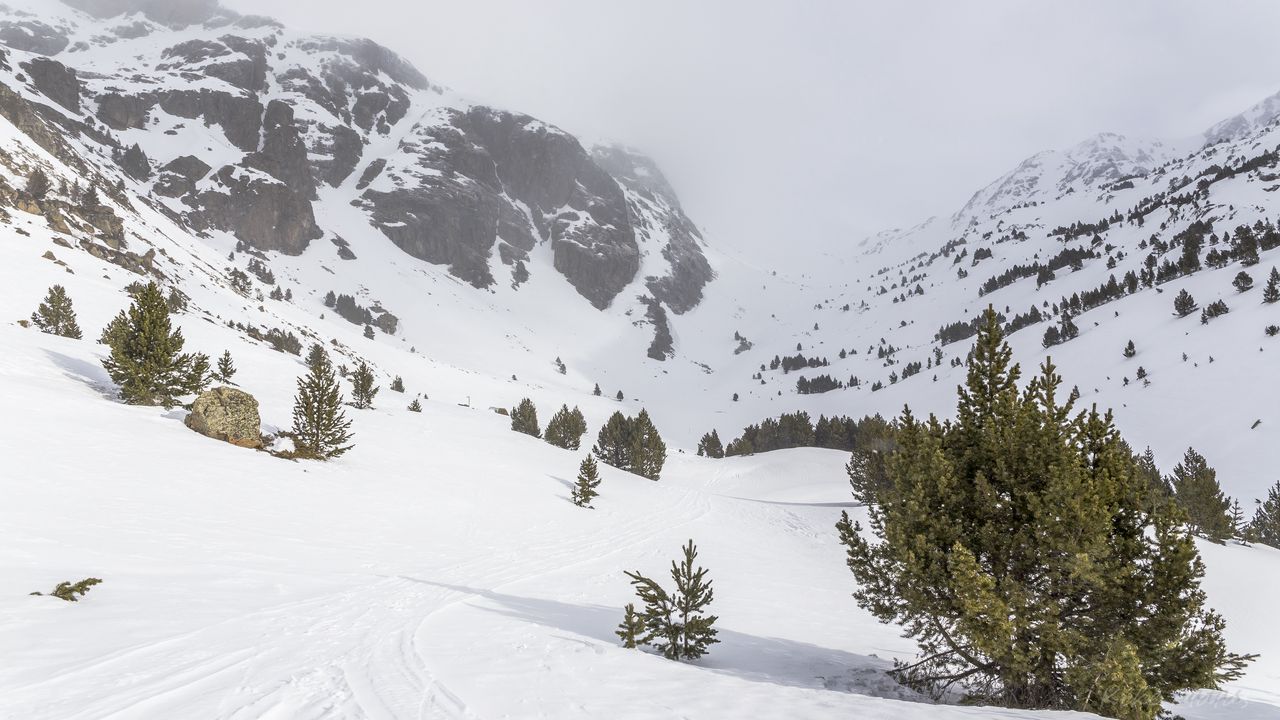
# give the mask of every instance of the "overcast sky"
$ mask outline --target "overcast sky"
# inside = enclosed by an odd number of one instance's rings
[[[1276,52],[1280,2],[1249,1],[915,1],[573,0],[222,0],[236,10],[271,15],[300,30],[371,37],[409,59],[431,79],[477,100],[529,113],[583,136],[620,141],[643,149],[659,161],[685,200],[686,209],[720,247],[781,254],[796,243],[847,244],[883,228],[908,225],[959,208],[973,192],[1038,150],[1067,146],[1101,131],[1160,137],[1191,135],[1280,89],[1280,52]]]

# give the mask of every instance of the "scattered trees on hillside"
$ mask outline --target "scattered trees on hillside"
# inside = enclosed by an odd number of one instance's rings
[[[931,693],[959,686],[970,701],[1028,708],[1074,709],[1134,720],[1154,718],[1179,691],[1210,687],[1239,676],[1250,657],[1227,652],[1222,636],[1224,621],[1207,606],[1199,582],[1204,569],[1176,505],[1150,506],[1148,485],[1109,417],[1094,410],[1073,414],[1074,394],[1060,401],[1062,379],[1048,360],[1023,392],[1018,387],[1020,372],[992,311],[981,327],[953,423],[918,419],[906,409],[895,425],[896,449],[886,464],[886,485],[874,495],[868,534],[844,513],[837,527],[858,585],[856,600],[883,621],[900,623],[921,647],[922,659],[895,669],[899,680]]]
[[[176,406],[179,397],[200,392],[210,383],[208,357],[200,353],[181,353],[185,341],[181,331],[172,329],[167,305],[159,288],[155,283],[147,283],[134,296],[134,302],[109,323],[103,334],[103,340],[111,349],[103,364],[113,382],[120,386],[120,396],[128,404]]]
[[[80,339],[82,335],[71,300],[62,285],[52,285],[45,298],[31,315],[31,323],[42,332],[69,338]]]
[[[1208,305],[1202,310],[1201,319],[1201,324],[1207,324],[1210,320],[1225,314],[1229,313],[1229,307],[1221,300],[1216,300]]]
[[[536,438],[541,438],[542,434],[538,421],[536,408],[531,399],[524,397],[510,413],[510,423],[511,430],[529,435]]]
[[[714,624],[719,618],[706,612],[715,596],[705,568],[693,566],[698,554],[692,538],[682,549],[683,557],[681,562],[672,561],[671,576],[676,588],[670,594],[658,583],[636,571],[625,573],[631,580],[643,609],[637,612],[631,603],[625,608],[623,621],[617,633],[627,648],[650,644],[666,658],[674,660],[694,660],[706,654],[710,645],[719,642]]]
[[[343,400],[338,382],[328,355],[317,342],[308,356],[308,373],[298,379],[293,411],[292,437],[295,447],[293,455],[300,458],[324,460],[339,457],[351,448],[350,420],[346,418],[342,408]]]

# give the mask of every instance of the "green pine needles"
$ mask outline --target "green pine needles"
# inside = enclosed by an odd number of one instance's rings
[[[655,581],[637,572],[626,572],[644,609],[637,612],[633,604],[628,604],[624,611],[624,619],[617,632],[625,647],[652,646],[666,658],[676,660],[695,660],[706,654],[710,645],[718,642],[714,625],[718,618],[705,612],[714,597],[712,582],[706,578],[707,569],[693,566],[698,555],[692,538],[682,549],[683,558],[680,562],[672,561],[671,574],[676,590],[670,594]]]
[[[82,336],[71,301],[64,287],[60,285],[53,285],[49,290],[44,300],[39,304],[37,310],[31,314],[31,322],[36,328],[45,333],[79,340]]]
[[[375,378],[371,368],[366,362],[362,360],[351,375],[353,406],[359,409],[367,409],[373,407],[373,401],[380,388],[375,385]]]
[[[615,412],[598,433],[597,442],[591,451],[600,461],[617,468],[637,474],[655,481],[659,480],[666,457],[666,446],[646,410],[642,410],[633,418],[626,417],[620,412]]]
[[[896,423],[895,446],[885,465],[887,483],[873,493],[868,534],[845,514],[836,526],[858,585],[854,598],[883,622],[900,623],[921,648],[921,658],[894,671],[898,679],[926,692],[962,691],[968,701],[1019,707],[1086,711],[1126,720],[1150,720],[1179,692],[1212,687],[1239,676],[1252,657],[1228,653],[1222,636],[1225,621],[1208,607],[1199,582],[1205,570],[1176,503],[1152,503],[1150,482],[1106,413],[1073,410],[1074,394],[1060,401],[1062,379],[1048,360],[1023,391],[996,313],[989,308],[981,323],[965,386],[960,388],[956,421],[919,420],[906,409]]]
[[[542,434],[539,426],[536,408],[532,400],[525,397],[510,413],[511,425],[511,430],[532,436],[536,438],[541,438]]]
[[[567,405],[564,405],[553,415],[547,425],[544,438],[548,443],[564,449],[576,450],[580,448],[581,437],[587,432],[586,419],[580,409],[575,406],[571,411]]]
[[[104,582],[100,579],[89,577],[75,583],[67,581],[61,582],[48,595],[69,602],[77,602],[93,587]],[[46,594],[37,591],[29,594],[33,596],[42,596]]]
[[[295,446],[293,455],[300,458],[324,460],[339,457],[351,448],[350,420],[346,418],[342,408],[343,400],[338,382],[327,354],[317,343],[309,356],[309,372],[298,379],[298,388],[294,404],[292,434]]]
[[[571,501],[580,507],[592,508],[591,502],[598,494],[596,489],[601,483],[598,471],[598,466],[595,460],[591,455],[587,455],[580,465],[580,469],[574,486],[571,492]]]
[[[126,403],[138,405],[161,405],[167,408],[177,405],[179,397],[200,392],[209,384],[209,360],[202,354],[182,354],[184,340],[181,331],[172,329],[167,305],[158,285],[149,282],[134,294],[134,302],[112,320],[104,332],[103,341],[110,346],[110,354],[103,364],[113,382],[120,386],[120,396]]]

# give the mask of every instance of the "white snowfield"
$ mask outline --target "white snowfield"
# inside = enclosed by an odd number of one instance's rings
[[[840,451],[803,449],[715,461],[673,449],[660,482],[602,467],[603,483],[593,511],[571,505],[568,490],[582,455],[508,430],[508,420],[488,410],[427,400],[420,415],[403,409],[408,397],[382,389],[375,410],[353,410],[356,449],[332,463],[296,462],[206,439],[182,425],[183,411],[125,406],[113,400],[97,343],[62,339],[8,325],[0,328],[3,460],[0,473],[0,717],[21,719],[176,718],[991,718],[1084,716],[934,705],[917,701],[882,674],[892,657],[910,658],[913,645],[857,607],[833,525],[842,509],[853,511]],[[1197,693],[1179,710],[1189,718],[1280,718],[1280,626],[1271,618],[1280,584],[1280,550],[1204,545],[1211,602],[1227,616],[1232,649],[1264,653],[1245,678],[1222,691]],[[685,664],[621,647],[612,633],[632,595],[623,569],[661,576],[689,537],[714,581],[720,643],[702,661]],[[242,343],[222,326],[184,322],[192,347],[233,347],[240,370],[234,379],[260,399],[266,427],[287,425],[299,359]],[[105,580],[76,604],[26,594],[90,576]],[[412,393],[418,377],[404,373]]]

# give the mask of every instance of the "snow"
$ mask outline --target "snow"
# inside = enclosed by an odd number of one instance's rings
[[[1109,230],[1104,240],[1129,254],[1113,272],[1097,259],[1037,290],[1031,278],[979,298],[985,278],[1060,251],[1053,227],[1105,217],[1229,157],[1246,158],[1280,143],[1267,101],[1232,125],[1229,142],[1192,152],[1185,143],[1100,135],[1069,149],[1042,153],[982,191],[958,214],[867,239],[830,238],[820,255],[796,257],[799,271],[765,267],[734,252],[732,240],[707,233],[707,255],[717,275],[698,308],[669,318],[678,354],[664,363],[644,357],[653,332],[638,301],[647,275],[665,275],[663,201],[627,190],[632,209],[647,220],[641,271],[610,308],[597,312],[555,271],[547,242],[531,251],[530,278],[516,290],[495,258],[496,286],[481,291],[396,249],[351,200],[366,165],[418,140],[464,99],[433,86],[387,134],[370,133],[362,162],[339,188],[320,187],[317,221],[348,242],[357,260],[340,261],[327,237],[296,258],[267,253],[267,263],[293,303],[239,297],[228,289],[224,273],[249,261],[225,232],[197,236],[141,201],[123,215],[131,252],[158,249],[157,266],[192,302],[179,319],[190,349],[235,356],[238,383],[260,399],[266,431],[287,426],[299,361],[226,328],[230,319],[330,342],[339,362],[370,361],[383,387],[373,411],[354,411],[357,449],[333,463],[294,463],[204,439],[183,427],[181,411],[125,407],[114,400],[94,337],[127,302],[123,288],[138,277],[62,244],[41,218],[16,211],[0,228],[0,398],[4,461],[0,465],[0,648],[0,718],[830,717],[915,718],[1070,717],[916,702],[882,674],[893,658],[910,658],[913,645],[857,607],[833,524],[851,504],[842,452],[804,449],[710,462],[691,454],[699,435],[715,427],[727,443],[747,424],[785,412],[893,416],[903,407],[950,415],[968,341],[945,346],[943,366],[871,393],[892,370],[866,351],[885,339],[903,363],[931,356],[939,326],[976,315],[990,303],[1011,314],[1101,283],[1142,262],[1138,244],[1157,232],[1166,240],[1197,217],[1163,214]],[[1249,510],[1280,464],[1276,341],[1261,334],[1280,310],[1258,300],[1279,249],[1251,270],[1258,287],[1242,296],[1229,286],[1237,265],[1197,273],[1080,315],[1081,337],[1046,352],[1038,325],[1010,337],[1026,374],[1050,355],[1084,402],[1115,408],[1117,425],[1136,448],[1150,446],[1166,472],[1192,444],[1209,458],[1225,488]],[[1220,692],[1195,693],[1177,709],[1188,718],[1280,718],[1280,625],[1270,618],[1280,591],[1280,550],[1203,544],[1210,604],[1225,614],[1230,649],[1263,654],[1246,676]],[[690,536],[716,584],[722,643],[699,663],[681,664],[619,647],[611,632],[631,594],[622,570],[660,574]],[[574,508],[566,498],[581,456],[514,433],[489,407],[510,407],[527,395],[546,419],[562,403],[582,406],[593,435],[610,413],[649,408],[672,453],[657,484],[606,467],[596,511]],[[155,126],[116,134],[160,163],[196,149],[215,169],[241,158],[219,129],[157,112]],[[205,31],[156,29],[154,35],[65,53],[93,91],[104,90],[168,47]],[[1209,207],[1217,231],[1277,215],[1273,182],[1243,176],[1213,185]],[[86,336],[81,342],[54,338],[18,326],[55,282],[67,286]],[[369,339],[322,304],[329,289],[380,305],[401,318],[398,334]],[[15,186],[31,163],[44,164],[57,182],[78,176],[0,120],[1,176]],[[1207,325],[1170,316],[1171,297],[1185,286],[1203,306],[1221,296],[1233,311]],[[832,366],[750,379],[775,356],[793,354],[797,343]],[[77,605],[25,594],[91,575],[106,580]],[[815,396],[795,395],[795,378],[825,373],[865,385]],[[282,68],[317,62],[291,34],[265,27],[240,34],[281,35]],[[1106,191],[1094,168],[1151,171],[1132,190]],[[927,294],[896,303],[875,291],[919,272]],[[390,190],[427,170],[390,162],[373,187]],[[60,6],[49,15],[87,41],[101,28]],[[300,103],[299,118],[321,122],[324,114],[273,84],[267,95]],[[959,238],[969,256],[921,262]],[[769,198],[743,198],[744,211],[767,211]],[[1151,373],[1151,387],[1132,382],[1138,364]],[[385,388],[395,375],[404,377],[407,395]],[[1119,351],[1132,338],[1139,355],[1126,361]],[[754,344],[738,355],[735,330]],[[421,415],[403,407],[424,393]],[[1018,228],[1029,240],[996,242]],[[972,266],[978,247],[994,256]],[[10,50],[14,69],[29,55]],[[50,250],[68,269],[40,257]]]

